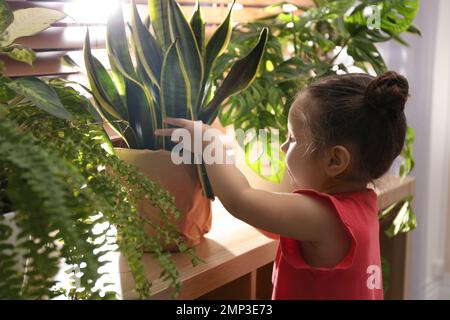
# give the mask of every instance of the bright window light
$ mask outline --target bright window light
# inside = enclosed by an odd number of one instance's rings
[[[298,10],[298,7],[294,5],[290,4],[283,4],[282,8],[283,12],[287,13],[294,12]]]
[[[115,10],[120,3],[120,0],[77,0],[66,5],[71,7],[70,11],[73,12],[75,21],[77,17],[83,17],[83,21],[84,20],[91,22],[96,22],[101,23],[106,22],[108,18]]]

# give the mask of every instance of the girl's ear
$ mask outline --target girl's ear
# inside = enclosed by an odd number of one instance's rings
[[[341,145],[337,145],[332,147],[329,151],[325,165],[325,170],[328,175],[332,177],[335,177],[344,172],[349,168],[351,159],[351,155],[347,148]]]

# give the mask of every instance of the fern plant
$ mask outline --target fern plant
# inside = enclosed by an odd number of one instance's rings
[[[207,43],[205,39],[205,26],[198,1],[196,8],[190,21],[186,20],[180,7],[175,0],[148,0],[149,11],[148,24],[142,22],[136,7],[136,3],[132,0],[130,36],[131,47],[129,47],[121,7],[108,19],[107,34],[107,49],[115,83],[102,65],[91,53],[89,35],[87,33],[84,51],[85,63],[92,92],[102,116],[125,141],[130,148],[143,149],[164,149],[171,150],[173,146],[170,140],[153,135],[155,129],[164,127],[163,120],[166,116],[187,118],[212,123],[216,117],[222,103],[229,97],[247,88],[254,79],[263,55],[268,34],[267,28],[261,28],[258,32],[258,39],[247,55],[231,65],[229,72],[220,86],[213,86],[211,72],[216,62],[228,45],[232,29],[231,18],[234,1],[225,20],[217,29]],[[214,198],[204,167],[199,165],[198,171],[205,195],[212,199]],[[134,65],[131,58],[132,53],[136,61]],[[151,30],[146,26],[151,24]]]
[[[104,259],[108,253],[118,249],[124,254],[134,278],[138,294],[143,298],[149,298],[151,284],[145,277],[142,259],[143,248],[149,248],[162,267],[162,277],[175,289],[174,294],[178,294],[180,287],[177,269],[168,252],[163,252],[160,239],[164,239],[166,244],[176,244],[181,252],[189,254],[194,265],[200,263],[194,251],[186,246],[174,225],[179,215],[172,196],[161,187],[140,174],[136,169],[118,159],[115,155],[97,112],[88,99],[80,94],[65,81],[57,79],[45,81],[35,78],[11,79],[4,77],[0,69],[0,299],[35,299],[50,298],[63,294],[73,299],[115,298],[116,294],[110,285],[104,282],[104,273],[99,269],[107,263]],[[165,224],[154,226],[152,221],[140,217],[136,210],[136,204],[143,198],[149,199],[160,211]],[[3,0],[0,0],[1,31],[14,30],[14,15]],[[69,289],[54,281],[62,260],[68,267],[73,279]],[[15,212],[15,223],[21,231],[15,244],[9,241],[12,231],[3,214],[11,210]],[[152,225],[156,232],[155,237],[147,237],[144,232],[145,223]],[[16,269],[17,262],[26,260],[26,268]],[[107,226],[100,232],[95,232],[94,227],[102,224]],[[114,174],[105,174],[107,166]],[[7,39],[3,31],[0,38]]]
[[[90,102],[61,80],[50,80],[50,88],[54,89],[65,108],[72,116],[72,121],[57,118],[38,108],[24,97],[18,102],[2,106],[0,149],[0,162],[6,171],[8,184],[6,192],[17,215],[16,222],[22,230],[22,239],[18,247],[30,252],[26,256],[28,262],[25,274],[14,274],[0,278],[0,296],[10,298],[37,298],[52,297],[61,292],[56,289],[53,278],[58,269],[58,263],[63,258],[72,269],[83,270],[84,275],[73,280],[78,285],[65,292],[71,298],[86,298],[115,297],[114,293],[105,288],[96,288],[103,277],[98,268],[106,263],[101,261],[108,251],[104,251],[104,245],[115,244],[126,257],[135,278],[136,288],[141,297],[150,297],[150,284],[145,277],[142,261],[143,247],[150,248],[165,271],[162,276],[175,288],[179,289],[178,273],[169,253],[162,252],[161,243],[156,239],[165,239],[166,244],[176,243],[180,251],[191,254],[193,265],[199,262],[193,250],[187,248],[172,222],[178,218],[179,214],[173,202],[173,197],[156,184],[146,179],[132,167],[118,159],[113,153],[110,143],[100,124],[94,121],[91,115],[87,112]],[[147,197],[161,210],[165,223],[163,227],[155,226],[157,233],[154,238],[144,235],[144,225],[153,223],[140,217],[136,210],[136,202]],[[2,225],[1,249],[2,263],[11,267],[18,249],[2,243],[10,232]],[[109,227],[99,234],[93,234],[93,225],[107,222]],[[29,279],[26,285],[11,287],[10,282],[17,282],[17,277]],[[114,226],[117,230],[117,240],[108,236]],[[111,168],[115,175],[106,174],[105,167]],[[129,187],[123,187],[123,180]]]

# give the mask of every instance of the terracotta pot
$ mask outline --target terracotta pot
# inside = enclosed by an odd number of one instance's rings
[[[179,165],[175,165],[171,159],[170,152],[165,150],[142,150],[115,148],[117,154],[120,159],[139,168],[142,173],[150,179],[165,188],[169,193],[175,197],[175,205],[181,214],[177,224],[178,230],[184,238],[189,247],[193,247],[200,243],[206,233],[210,231],[212,219],[211,210],[211,201],[207,198],[203,196],[202,188],[197,175],[196,166],[183,164]],[[161,224],[161,214],[159,209],[154,207],[150,200],[143,200],[138,205],[138,211],[144,217],[149,219],[155,223]],[[155,233],[152,227],[147,224],[146,229],[146,234],[152,237]],[[178,251],[175,245],[170,246],[164,246],[165,250],[172,251]]]

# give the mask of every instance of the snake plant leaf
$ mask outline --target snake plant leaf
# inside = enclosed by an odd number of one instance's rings
[[[166,116],[171,117],[183,118],[190,117],[187,113],[187,109],[179,106],[187,106],[187,89],[185,80],[180,65],[176,48],[176,41],[168,48],[164,59],[161,77],[161,91],[162,111],[163,109],[162,116],[164,119]]]
[[[254,80],[262,60],[268,37],[268,28],[264,28],[260,35],[257,43],[248,55],[236,62],[231,69],[221,85],[217,90],[214,97],[200,114],[200,119],[206,123],[212,123],[219,111],[219,107],[228,97],[237,93],[247,88]]]
[[[84,46],[84,57],[88,79],[93,93],[101,108],[112,116],[117,120],[128,120],[128,116],[127,111],[113,81],[104,67],[91,53],[89,31],[87,31]]]
[[[197,167],[197,173],[202,187],[203,195],[207,198],[211,200],[215,199],[214,191],[213,191],[211,183],[207,175],[205,164],[198,164]]]
[[[198,108],[197,104],[199,99],[200,91],[203,79],[203,62],[194,34],[190,25],[186,19],[178,3],[174,0],[169,0],[169,25],[172,42],[177,40],[176,45],[181,68],[186,82],[188,99],[188,110],[192,110],[191,112],[195,117],[191,119],[196,121],[197,112]]]
[[[5,0],[0,0],[0,37],[1,39],[3,33],[13,21],[14,20],[14,16],[12,11],[8,5]]]
[[[161,69],[163,57],[160,48],[155,39],[142,22],[137,9],[135,0],[132,1],[132,14],[131,18],[132,24],[132,34],[134,43],[134,47],[141,63],[147,75],[158,88],[161,73]]]
[[[181,69],[176,48],[176,42],[174,42],[168,49],[165,56],[162,69],[161,78],[161,118],[163,119],[167,116],[172,117],[187,118],[191,117],[186,107],[188,105],[187,88],[185,79]],[[164,144],[167,149],[171,150],[174,144],[168,137],[164,137]],[[167,125],[161,122],[161,127],[166,127]]]
[[[199,48],[202,57],[206,56],[205,55],[205,22],[202,16],[199,0],[197,0],[195,10],[191,18],[190,23],[192,29],[194,33],[198,48]]]
[[[158,80],[158,84],[155,84],[148,76],[148,75],[144,69],[143,65],[139,56],[137,56],[136,59],[136,71],[139,79],[148,94],[147,97],[153,99],[151,99],[154,103],[154,105],[157,111],[159,111],[161,102],[160,95],[160,85]]]
[[[232,32],[232,27],[231,18],[233,7],[236,1],[234,0],[231,6],[226,19],[222,23],[215,31],[208,42],[206,47],[205,58],[205,77],[208,77],[211,70],[214,64],[217,59],[226,49],[230,41]]]
[[[102,106],[102,101],[101,103],[95,94],[93,96],[97,108],[95,108],[95,112],[99,113],[101,117],[110,127],[113,131],[123,139],[128,147],[132,147],[138,144],[136,136],[134,132],[127,121],[118,120],[117,118],[113,116],[105,110]]]
[[[130,81],[128,81],[126,87],[126,100],[129,111],[129,123],[133,130],[136,136],[137,144],[134,148],[143,149],[156,149],[154,131],[156,128],[156,120],[152,106],[150,106],[145,94],[141,87]]]
[[[122,91],[126,85],[122,78],[124,78],[136,83],[137,85],[141,85],[138,79],[130,56],[128,43],[122,9],[120,5],[118,5],[108,19],[107,26],[107,34],[106,41],[107,51],[114,77],[117,79],[121,86]]]
[[[15,10],[13,13],[14,19],[10,25],[5,29],[3,34],[0,38],[0,47],[9,45],[14,42],[18,38],[34,35],[48,28],[51,24],[60,20],[66,17],[65,13],[56,10],[44,8],[39,8],[30,8]]]
[[[36,78],[25,77],[6,83],[6,86],[10,89],[23,96],[34,104],[39,108],[52,115],[62,119],[69,120],[72,118],[70,114],[63,105],[54,89],[41,80]]]
[[[150,17],[151,16],[147,15],[144,20],[143,22],[144,26],[148,29],[146,30],[150,30],[151,22]]]
[[[153,0],[149,2],[149,14],[153,27],[153,29],[160,47],[162,48],[164,53],[170,45],[174,42],[171,39],[169,31],[168,8],[169,0]]]

